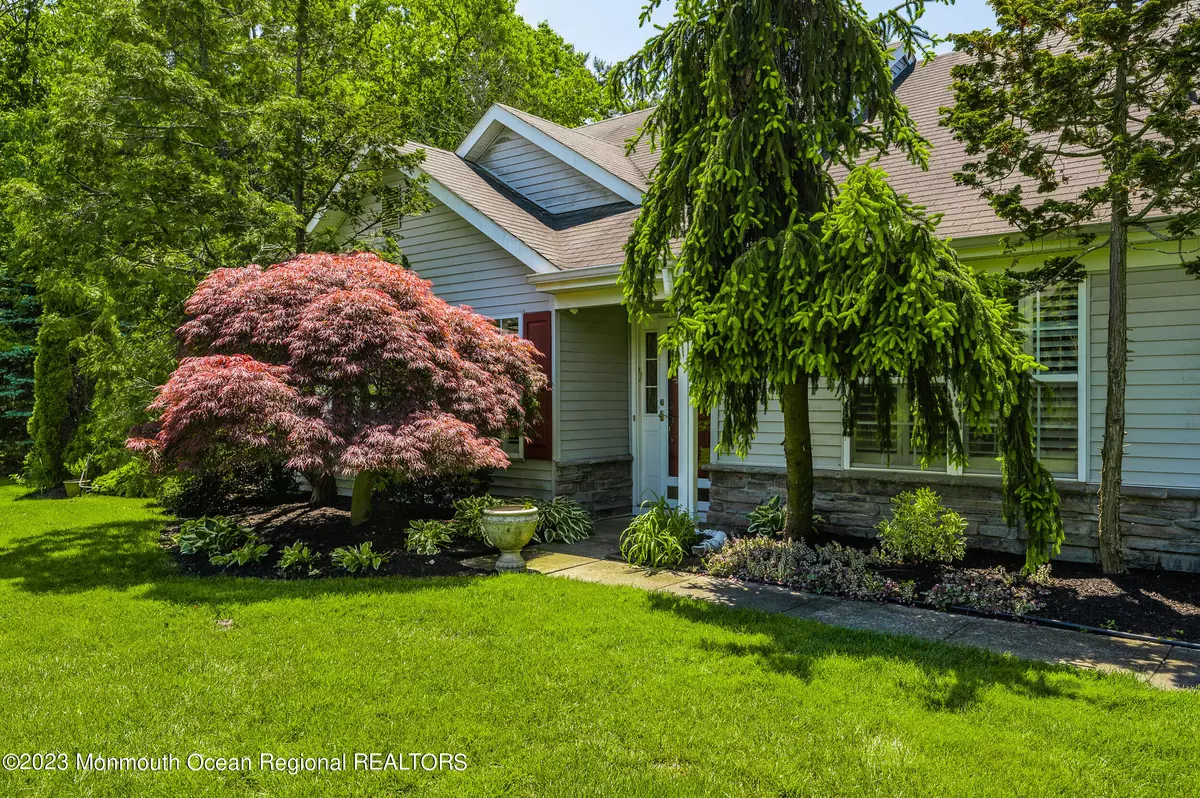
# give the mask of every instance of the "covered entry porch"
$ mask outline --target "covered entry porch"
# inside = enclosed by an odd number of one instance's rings
[[[615,282],[619,267],[603,267],[562,273],[530,276],[529,281],[552,298],[555,323],[553,394],[553,413],[558,434],[556,449],[556,493],[572,495],[563,489],[565,474],[578,472],[585,483],[601,458],[611,465],[621,458],[629,480],[624,499],[625,512],[638,512],[642,503],[664,497],[671,505],[684,507],[703,520],[708,508],[710,483],[708,471],[713,429],[709,413],[700,414],[688,402],[688,374],[681,368],[672,376],[673,355],[660,349],[667,322],[661,314],[644,323],[630,321]]]

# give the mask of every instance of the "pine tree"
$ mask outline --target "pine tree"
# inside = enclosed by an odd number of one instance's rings
[[[1196,235],[1200,216],[1200,123],[1195,94],[1200,76],[1200,19],[1191,0],[993,0],[999,29],[954,36],[955,48],[973,56],[973,61],[953,68],[955,105],[945,111],[945,123],[979,160],[966,163],[956,180],[979,188],[997,215],[1019,229],[1021,238],[1009,244],[1063,236],[1079,241],[1078,251],[1048,258],[1043,267],[1024,277],[1031,288],[1083,278],[1082,260],[1093,252],[1108,249],[1109,296],[1105,425],[1099,505],[1099,536],[1102,567],[1107,574],[1125,571],[1120,516],[1128,348],[1126,271],[1131,232],[1145,231],[1166,251],[1175,248],[1184,266],[1200,275],[1198,252],[1181,243]],[[1070,176],[1086,186],[1068,196],[1044,196],[1071,185]],[[1099,223],[1108,229],[1102,236],[1085,228]]]
[[[672,287],[665,306],[671,321],[663,345],[681,352],[690,378],[692,403],[705,410],[721,405],[720,447],[743,453],[755,434],[759,408],[778,395],[783,409],[788,491],[788,537],[801,539],[812,530],[813,472],[808,397],[820,378],[832,384],[845,403],[844,428],[852,434],[857,397],[868,395],[876,406],[882,440],[890,441],[894,385],[907,388],[913,409],[913,445],[929,463],[945,457],[965,463],[962,428],[996,432],[1002,455],[1006,516],[1014,522],[1019,512],[1029,532],[1027,568],[1046,562],[1063,540],[1053,480],[1034,456],[1027,400],[1033,360],[1021,352],[1013,307],[996,281],[979,281],[936,233],[937,219],[892,190],[881,172],[864,161],[890,147],[923,164],[929,148],[893,91],[887,41],[920,52],[929,44],[917,26],[923,4],[907,4],[872,21],[854,1],[826,0],[802,5],[780,0],[687,0],[677,5],[676,19],[608,77],[615,91],[662,97],[644,132],[662,153],[629,243],[621,283],[633,316],[650,313],[664,269]],[[846,176],[838,191],[831,168]]]

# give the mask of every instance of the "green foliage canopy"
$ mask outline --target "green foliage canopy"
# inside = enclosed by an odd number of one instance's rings
[[[74,330],[54,356],[56,374],[64,351],[84,397],[79,418],[57,412],[57,398],[36,415],[42,441],[58,448],[48,463],[90,455],[101,471],[121,465],[125,437],[174,366],[176,350],[171,332],[182,319],[182,304],[202,277],[216,268],[282,262],[300,249],[350,249],[363,245],[361,238],[334,239],[334,230],[308,229],[320,209],[339,211],[364,233],[378,222],[378,204],[365,202],[390,170],[414,166],[418,156],[397,157],[392,145],[411,139],[452,146],[492,101],[512,103],[567,125],[602,116],[601,88],[581,55],[545,26],[533,28],[516,15],[512,0],[415,1],[401,6],[333,0],[227,3],[208,0],[66,0],[53,4],[12,0],[0,6],[0,74],[14,77],[0,89],[0,145],[4,159],[0,190],[0,256],[13,283],[31,286],[41,308]],[[421,198],[410,191],[389,212],[419,210]],[[56,418],[66,426],[51,435]],[[46,399],[62,393],[47,386]]]
[[[798,434],[786,410],[786,392],[828,380],[845,403],[844,428],[852,434],[859,394],[868,394],[878,412],[880,436],[889,444],[896,384],[907,389],[913,411],[912,445],[927,465],[947,456],[956,466],[966,463],[962,427],[996,433],[1002,454],[1006,514],[1014,523],[1019,510],[1030,528],[1029,564],[1047,561],[1063,539],[1053,481],[1033,456],[1032,427],[1023,398],[1034,361],[1021,350],[1015,310],[997,281],[980,281],[935,232],[938,219],[893,190],[869,157],[892,146],[922,164],[928,147],[893,91],[885,41],[898,39],[913,50],[924,46],[915,23],[923,7],[909,7],[910,15],[868,20],[858,3],[826,0],[809,7],[776,0],[742,3],[727,0],[692,0],[678,4],[676,19],[630,60],[617,66],[609,80],[634,94],[662,92],[662,102],[648,120],[644,132],[663,154],[627,248],[621,283],[633,316],[655,311],[660,276],[671,287],[664,306],[671,321],[663,346],[685,352],[693,403],[705,410],[721,405],[720,447],[745,454],[757,429],[758,411],[772,395],[785,397],[785,449],[789,471],[789,507],[797,487],[809,491],[803,515],[810,516],[812,483],[791,479],[792,470],[812,463],[796,463],[786,438]],[[836,191],[831,169],[845,178]]]

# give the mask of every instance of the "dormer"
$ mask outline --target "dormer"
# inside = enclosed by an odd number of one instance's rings
[[[498,104],[491,107],[455,153],[552,217],[595,208],[639,206],[646,186],[645,175],[625,156],[621,147]]]

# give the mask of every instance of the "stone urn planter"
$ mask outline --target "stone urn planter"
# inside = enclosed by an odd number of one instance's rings
[[[495,570],[499,572],[522,572],[526,570],[526,564],[521,554],[521,550],[531,539],[536,529],[539,510],[518,505],[505,505],[492,508],[483,509],[481,525],[489,542],[502,552],[495,565]]]

